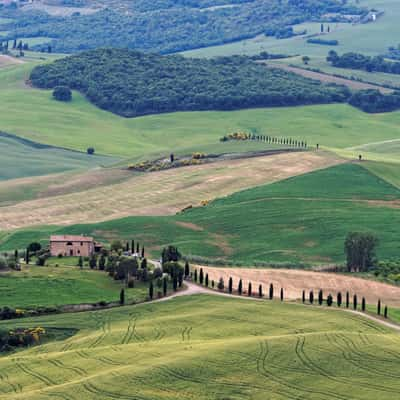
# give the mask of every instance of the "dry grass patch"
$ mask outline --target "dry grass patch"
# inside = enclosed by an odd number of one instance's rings
[[[264,184],[269,183],[330,166],[344,162],[331,154],[306,152],[304,153],[290,153],[244,159],[222,161],[215,163],[136,175],[119,183],[81,190],[83,185],[89,184],[84,176],[74,184],[66,182],[60,185],[54,184],[47,189],[47,193],[53,196],[29,201],[24,201],[18,204],[1,208],[0,228],[6,230],[36,225],[53,224],[64,225],[85,222],[99,222],[128,216],[163,215],[171,215],[190,205],[197,206],[203,201],[229,195],[237,191]],[[54,193],[72,190],[71,186],[80,192],[54,196]]]
[[[360,301],[363,296],[369,304],[375,304],[380,298],[385,305],[400,307],[400,287],[395,286],[374,281],[341,274],[319,272],[299,270],[279,269],[224,268],[221,268],[201,266],[205,272],[209,274],[209,279],[217,282],[222,277],[227,285],[230,276],[233,280],[233,287],[237,288],[239,279],[243,279],[243,288],[247,291],[248,281],[252,282],[252,287],[255,294],[258,290],[259,283],[264,286],[264,294],[266,294],[270,284],[274,285],[276,296],[279,296],[280,288],[284,288],[285,298],[293,300],[301,299],[302,291],[306,289],[307,299],[309,291],[313,290],[316,292],[322,289],[326,297],[330,292],[335,297],[337,292],[342,292],[343,296],[348,290],[352,295],[356,293]]]

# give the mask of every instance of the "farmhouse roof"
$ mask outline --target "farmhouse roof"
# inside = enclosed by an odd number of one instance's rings
[[[53,242],[66,242],[64,241],[71,242],[93,242],[93,238],[91,237],[84,236],[66,235],[53,235],[50,237],[50,241]]]

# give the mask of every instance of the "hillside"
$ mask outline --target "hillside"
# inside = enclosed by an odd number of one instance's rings
[[[176,216],[158,217],[132,217],[99,223],[74,225],[66,227],[54,226],[33,227],[11,232],[0,238],[0,249],[7,250],[25,247],[27,243],[37,240],[46,243],[51,233],[63,234],[67,233],[92,235],[104,241],[111,241],[117,236],[128,240],[134,235],[147,243],[147,247],[154,257],[158,257],[163,246],[168,243],[174,243],[185,255],[203,257],[214,261],[218,259],[244,265],[254,265],[258,263],[325,264],[344,262],[343,242],[349,231],[364,231],[373,233],[381,240],[377,250],[378,258],[387,260],[398,257],[399,214],[397,210],[400,199],[400,190],[377,177],[361,166],[353,164],[344,164],[278,182],[249,189],[215,201],[206,207],[198,207]]]
[[[67,53],[107,46],[111,46],[163,53],[170,53],[240,40],[268,32],[273,36],[284,27],[287,31],[291,25],[301,22],[321,19],[324,14],[332,13],[341,15],[366,13],[364,9],[336,0],[313,0],[291,1],[269,0],[238,0],[230,1],[222,0],[212,1],[204,0],[182,1],[160,0],[150,3],[145,0],[125,1],[112,1],[98,0],[94,2],[51,2],[57,5],[68,9],[67,5],[82,6],[82,14],[77,9],[73,15],[50,15],[45,12],[46,8],[25,11],[0,9],[0,15],[13,20],[0,25],[0,31],[6,31],[5,38],[47,37],[54,50],[61,53]],[[35,49],[41,49],[43,45],[38,45]],[[96,12],[87,12],[88,8]]]
[[[180,56],[168,56],[148,55],[134,51],[111,49],[100,49],[61,59],[52,63],[35,67],[30,74],[30,80],[34,86],[48,89],[63,85],[80,91],[92,102],[101,108],[126,117],[133,117],[148,114],[182,111],[211,110],[228,110],[260,107],[301,105],[320,103],[344,102],[350,94],[345,87],[324,85],[319,82],[277,69],[268,69],[243,57],[235,57],[206,60],[187,59]]]
[[[259,399],[306,398],[312,400],[335,399],[392,400],[400,391],[398,354],[399,336],[393,331],[367,320],[342,311],[265,301],[261,302],[204,295],[178,298],[162,303],[112,309],[107,311],[69,314],[2,322],[0,327],[8,331],[16,326],[27,327],[39,326],[62,335],[67,327],[72,331],[67,338],[62,337],[58,340],[1,357],[0,364],[4,377],[0,384],[3,397],[11,400],[23,397],[30,400],[57,398],[73,400],[118,399],[164,400],[175,398],[178,391],[180,399]]]

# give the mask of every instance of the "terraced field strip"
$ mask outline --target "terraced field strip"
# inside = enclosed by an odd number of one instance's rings
[[[217,296],[198,295],[176,298],[166,302],[125,307],[111,310],[28,319],[17,323],[27,326],[71,327],[79,331],[72,337],[0,357],[1,374],[0,385],[0,399],[25,399],[100,400],[121,399],[132,400],[177,399],[182,400],[226,398],[261,400],[267,398],[273,400],[305,398],[311,400],[375,400],[393,400],[400,389],[400,360],[397,349],[400,343],[400,336],[391,330],[350,314],[334,310],[277,302],[261,302]],[[9,329],[16,325],[16,321],[1,321],[0,329]],[[92,345],[100,336],[102,341]],[[129,341],[132,332],[136,332]]]
[[[232,268],[201,266],[197,264],[196,269],[203,268],[204,273],[208,273],[210,281],[213,280],[217,283],[222,276],[226,285],[232,276],[234,289],[237,289],[239,280],[243,279],[243,289],[247,292],[248,282],[252,282],[252,291],[257,295],[259,284],[263,286],[264,295],[268,295],[269,284],[273,283],[275,290],[275,295],[277,298],[282,287],[284,290],[285,299],[300,300],[304,289],[308,299],[308,294],[312,289],[316,294],[321,288],[324,292],[325,297],[330,293],[335,297],[337,292],[341,292],[344,296],[347,290],[351,295],[356,294],[360,298],[365,297],[368,304],[375,304],[380,298],[384,304],[396,307],[400,307],[400,287],[369,280],[341,274],[319,272],[288,269],[266,269],[244,268]]]
[[[171,215],[190,205],[197,206],[204,200],[209,200],[231,194],[237,191],[272,182],[341,163],[343,160],[327,153],[304,152],[300,154],[292,153],[225,161],[158,172],[135,175],[116,184],[103,186],[68,194],[28,201],[1,208],[0,228],[7,230],[36,225],[56,224],[63,225],[85,222],[99,222],[134,215]],[[58,189],[56,184],[48,189],[46,193],[53,194]],[[5,190],[10,183],[0,184],[0,192]],[[67,190],[60,183],[60,191]],[[79,187],[78,181],[73,187]],[[85,174],[81,179],[85,182]]]

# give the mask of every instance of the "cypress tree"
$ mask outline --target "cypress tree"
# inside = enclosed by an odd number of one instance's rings
[[[305,290],[303,290],[302,293],[302,302],[304,305],[305,301]]]
[[[185,278],[187,279],[190,274],[190,268],[189,263],[187,260],[185,263]]]
[[[341,292],[338,292],[337,295],[337,306],[340,307],[341,307],[342,301],[342,296]]]
[[[218,286],[217,286],[219,290],[223,291],[224,289],[224,281],[222,277],[219,279],[219,281]]]
[[[120,292],[120,305],[124,305],[125,303],[125,292],[123,288],[122,288]]]
[[[205,286],[208,287],[209,285],[209,277],[208,273],[206,273],[205,280]]]
[[[357,308],[357,296],[358,295],[354,294],[353,299],[353,307],[355,311]]]
[[[18,251],[17,248],[14,252],[14,256],[16,261],[18,261],[19,257]]]
[[[332,296],[330,293],[327,298],[327,304],[329,307],[332,306],[333,300]]]
[[[270,284],[269,293],[269,299],[272,300],[274,296],[274,288],[272,283]]]
[[[386,305],[384,308],[384,318],[387,318],[388,316],[388,308]]]
[[[252,284],[250,281],[248,284],[248,296],[252,296]]]
[[[314,300],[314,295],[313,291],[310,291],[309,296],[309,300],[310,304],[313,304]]]
[[[365,297],[362,297],[362,311],[365,312],[366,306],[366,304]]]
[[[138,242],[137,244],[136,247],[136,253],[139,254],[140,247]]]
[[[259,286],[259,291],[258,289],[259,295],[259,297],[262,298],[263,296],[263,289],[261,283]]]
[[[204,273],[202,268],[200,268],[199,281],[199,282],[202,286],[204,282]]]
[[[135,242],[132,238],[131,243],[131,252],[134,253],[135,251]]]
[[[284,299],[284,292],[283,288],[281,288],[280,293],[280,300],[283,301]]]
[[[78,260],[78,265],[82,270],[83,266],[83,259],[81,255]]]
[[[154,294],[154,292],[153,281],[150,281],[149,288],[149,297],[152,301]]]
[[[30,255],[29,248],[27,248],[25,254],[25,260],[26,264],[29,264],[30,260]]]
[[[348,290],[346,293],[346,308],[349,308],[349,300],[350,296]]]
[[[216,287],[215,286],[215,281],[213,280],[212,279],[211,284],[212,288]]]
[[[183,271],[181,270],[179,270],[178,275],[178,286],[181,287],[182,287],[183,283]]]
[[[197,283],[198,278],[197,269],[195,269],[194,274],[194,281]]]
[[[239,280],[238,289],[238,294],[241,295],[242,295],[242,288],[243,290],[242,286],[243,285],[242,283],[242,279]]]
[[[144,258],[145,254],[144,246],[142,246],[141,254],[141,258]]]
[[[233,288],[233,282],[232,277],[229,278],[228,287],[228,291],[231,295],[232,294]]]
[[[323,292],[320,288],[318,295],[318,302],[320,306],[323,304]]]
[[[177,290],[178,284],[178,278],[176,274],[174,274],[173,279],[173,289],[176,293]]]
[[[129,246],[129,242],[126,242],[126,246],[125,246],[127,253],[130,249]]]
[[[381,301],[379,298],[377,306],[377,314],[380,315],[381,313]]]
[[[167,277],[164,277],[163,280],[163,293],[165,297],[167,294],[167,285],[168,287]]]

